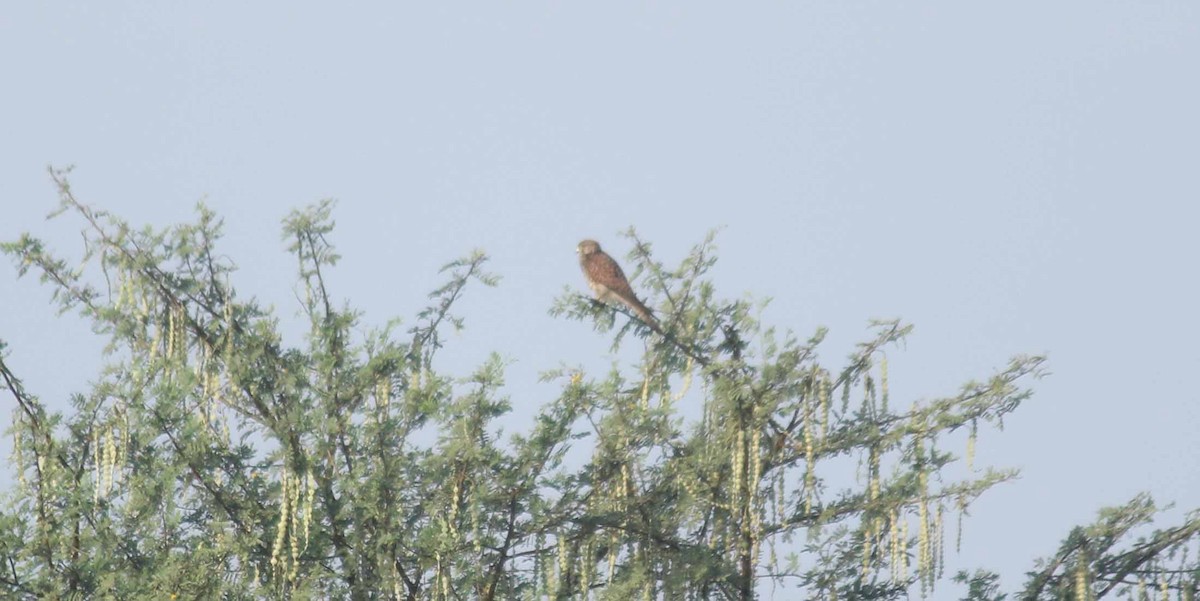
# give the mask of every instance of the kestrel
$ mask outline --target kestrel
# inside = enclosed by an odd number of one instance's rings
[[[577,247],[581,267],[589,285],[597,300],[608,303],[618,302],[625,305],[653,330],[661,332],[658,322],[647,307],[637,298],[621,268],[609,255],[602,251],[599,244],[592,240],[583,240]]]

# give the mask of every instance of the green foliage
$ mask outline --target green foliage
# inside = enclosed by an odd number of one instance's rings
[[[955,582],[967,585],[967,594],[961,601],[1004,601],[1008,596],[999,591],[999,575],[994,573],[982,570],[978,570],[971,574],[960,570],[953,578]]]
[[[1180,526],[1136,536],[1138,530],[1150,524],[1157,510],[1149,495],[1141,494],[1122,506],[1100,509],[1097,520],[1089,526],[1073,528],[1055,556],[1037,561],[1036,570],[1028,574],[1029,578],[1022,595],[1022,599],[1095,599],[1113,594],[1142,600],[1147,597],[1193,599],[1200,590],[1200,561],[1188,556],[1189,546],[1200,538],[1200,512],[1192,512]]]
[[[445,266],[446,279],[402,336],[396,322],[365,329],[359,313],[334,301],[327,276],[336,263],[330,202],[294,212],[283,221],[283,238],[297,262],[306,335],[301,346],[286,346],[279,319],[234,288],[235,265],[217,250],[223,222],[201,205],[195,222],[165,229],[137,228],[77,201],[63,172],[54,172],[62,207],[85,221],[85,269],[73,269],[29,234],[2,246],[21,273],[38,272],[62,310],[79,312],[107,337],[106,364],[89,393],[73,397],[68,413],[48,412],[0,357],[3,385],[17,402],[13,420],[15,486],[0,517],[0,590],[8,598],[223,599],[751,599],[771,585],[798,592],[787,597],[889,599],[932,590],[942,573],[946,522],[1014,471],[983,469],[953,481],[947,439],[955,431],[966,433],[968,462],[980,426],[997,425],[1029,396],[1027,382],[1041,374],[1042,358],[1019,356],[982,382],[967,383],[957,394],[909,405],[889,397],[887,354],[911,329],[897,321],[880,321],[841,367],[831,367],[818,356],[825,330],[803,339],[760,322],[761,303],[721,299],[706,274],[717,259],[711,235],[674,268],[660,263],[632,230],[631,274],[660,312],[663,334],[653,333],[633,316],[567,291],[554,303],[555,314],[592,323],[614,346],[637,345],[642,359],[634,368],[595,375],[564,367],[544,374],[561,392],[531,416],[524,431],[502,439],[495,419],[510,413],[502,361],[495,355],[465,377],[443,372],[437,362],[446,329],[465,326],[455,304],[474,284],[496,285],[480,251]],[[1106,555],[1114,542],[1148,515],[1140,506],[1119,510],[1091,529],[1081,529],[1030,586],[1031,596],[1068,594],[1070,565],[1086,556],[1093,574],[1142,575],[1195,536],[1195,524],[1151,537],[1124,555]],[[971,599],[1000,599],[993,574],[960,575]],[[1196,582],[1181,571],[1171,582]]]

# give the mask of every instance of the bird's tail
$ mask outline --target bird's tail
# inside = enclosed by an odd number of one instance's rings
[[[647,307],[639,302],[635,305],[632,308],[638,317],[648,326],[654,331],[660,334],[662,333],[661,327],[658,321]]]

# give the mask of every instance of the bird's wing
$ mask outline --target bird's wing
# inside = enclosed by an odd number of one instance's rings
[[[606,253],[599,252],[589,256],[588,273],[592,279],[601,284],[618,296],[624,299],[635,297],[632,289],[620,266]]]
[[[620,267],[611,257],[604,253],[595,253],[591,258],[589,266],[589,272],[594,280],[603,285],[636,313],[641,320],[652,326],[657,326],[657,321],[653,316],[650,310],[637,297]]]

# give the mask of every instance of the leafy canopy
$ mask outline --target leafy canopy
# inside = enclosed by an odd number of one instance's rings
[[[30,234],[2,246],[21,274],[38,273],[62,311],[77,311],[108,339],[104,367],[88,392],[72,396],[67,413],[49,411],[0,356],[2,384],[16,401],[12,422],[14,487],[0,516],[0,589],[7,598],[230,599],[752,599],[776,590],[784,598],[894,599],[932,591],[943,572],[947,522],[960,518],[979,495],[1016,474],[1009,469],[947,470],[958,459],[946,446],[965,437],[967,465],[978,433],[997,426],[1031,394],[1027,383],[1042,374],[1042,357],[1017,356],[993,374],[948,396],[914,404],[890,398],[887,353],[911,331],[899,321],[874,322],[868,339],[837,367],[819,356],[824,330],[802,339],[761,322],[759,304],[722,298],[707,273],[717,259],[711,234],[674,267],[655,260],[651,245],[630,230],[632,277],[661,315],[663,334],[653,333],[632,314],[567,291],[554,302],[553,314],[590,323],[617,348],[633,345],[641,359],[632,367],[594,374],[566,366],[545,373],[559,395],[540,406],[519,434],[501,438],[495,421],[513,410],[505,394],[504,363],[495,355],[468,375],[449,374],[438,366],[446,329],[465,327],[455,303],[477,285],[497,285],[480,251],[444,266],[445,281],[404,331],[398,321],[367,328],[354,308],[336,303],[326,278],[337,262],[329,201],[292,213],[283,222],[283,237],[296,261],[305,343],[286,346],[280,319],[235,288],[235,264],[218,250],[224,222],[202,205],[193,224],[143,229],[77,201],[64,171],[53,171],[62,207],[85,222],[83,267],[73,268]],[[1057,554],[1032,572],[1023,598],[1094,598],[1146,586],[1192,595],[1197,583],[1196,560],[1184,552],[1200,527],[1196,518],[1122,548],[1124,538],[1153,515],[1153,503],[1141,496],[1126,506],[1105,511],[1096,525],[1075,530]],[[1001,599],[995,573],[958,574],[969,599]],[[26,362],[30,349],[16,349],[17,363]]]

